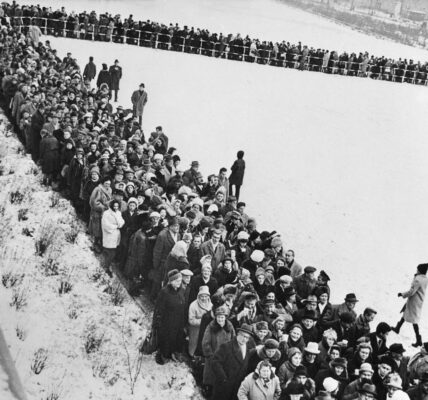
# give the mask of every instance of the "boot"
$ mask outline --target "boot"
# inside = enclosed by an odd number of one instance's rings
[[[417,334],[416,337],[416,342],[411,345],[414,347],[418,347],[422,346],[423,342],[422,344],[422,339],[420,334]]]
[[[396,326],[391,329],[396,333],[399,334],[402,324],[403,326],[404,321],[402,318],[397,324]]]

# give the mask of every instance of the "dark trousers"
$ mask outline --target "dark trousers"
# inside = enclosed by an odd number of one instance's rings
[[[107,248],[103,247],[104,260],[104,264],[103,267],[106,271],[110,270],[110,267],[115,257],[116,253],[116,248],[110,249],[112,248]]]
[[[235,196],[237,200],[239,200],[240,192],[241,185],[236,185],[230,184],[229,187],[229,196]],[[233,186],[235,186],[235,194],[233,194]]]

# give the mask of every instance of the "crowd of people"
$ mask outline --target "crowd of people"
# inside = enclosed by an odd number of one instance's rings
[[[354,310],[359,298],[353,293],[346,294],[342,304],[332,305],[329,273],[311,266],[300,267],[293,250],[287,249],[281,235],[274,231],[258,231],[257,220],[246,213],[246,203],[239,199],[245,172],[244,152],[240,150],[229,174],[225,166],[205,179],[199,169],[200,163],[194,160],[186,170],[181,167],[179,155],[160,125],[145,138],[138,109],[113,108],[111,104],[112,89],[106,84],[92,89],[70,53],[61,60],[55,51],[28,32],[27,36],[9,24],[3,24],[0,31],[3,50],[0,56],[1,85],[3,105],[25,144],[27,151],[41,166],[46,184],[51,184],[70,198],[82,218],[89,222],[88,229],[94,240],[94,251],[103,252],[103,266],[110,276],[113,262],[129,281],[131,294],[145,291],[155,303],[153,331],[158,339],[156,361],[160,364],[190,360],[207,397],[217,400],[271,400],[275,399],[336,400],[426,400],[428,396],[428,343],[423,344],[418,325],[428,280],[426,275],[428,264],[419,265],[410,289],[397,295],[407,299],[402,319],[393,327],[383,321],[377,323],[373,332],[370,325],[378,315],[374,307],[366,307],[359,316]],[[406,350],[400,341],[390,344],[387,336],[393,330],[398,333],[404,322],[413,323],[419,352],[410,359],[403,355]],[[133,99],[144,97],[145,87],[141,84]]]
[[[168,25],[152,21],[137,21],[132,14],[127,18],[107,13],[99,15],[94,11],[77,14],[73,11],[68,14],[64,7],[56,9],[35,5],[19,6],[14,0],[11,4],[3,2],[0,8],[0,18],[25,31],[30,26],[38,26],[45,34],[89,40],[107,41],[203,55],[289,68],[352,76],[366,77],[397,82],[404,82],[421,85],[427,85],[428,63],[403,58],[395,59],[382,56],[371,55],[366,51],[348,53],[308,46],[301,43],[294,44],[286,41],[278,42],[267,41],[249,37],[248,35],[215,33],[208,30],[174,24]]]

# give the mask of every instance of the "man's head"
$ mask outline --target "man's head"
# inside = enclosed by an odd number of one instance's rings
[[[237,341],[240,346],[246,345],[248,341],[252,338],[253,335],[251,326],[247,324],[243,323],[241,327],[238,328],[236,337]]]
[[[384,340],[386,340],[386,339],[388,335],[391,330],[391,327],[385,322],[381,322],[377,325],[376,330],[376,335],[380,338]]]
[[[349,310],[353,310],[355,308],[356,304],[359,300],[357,300],[356,296],[354,293],[351,293],[347,294],[344,300],[346,305]]]
[[[368,307],[364,309],[363,315],[364,317],[367,322],[372,322],[374,319],[377,313],[377,311],[372,308]]]
[[[211,239],[214,244],[216,244],[220,242],[221,235],[221,231],[219,229],[215,229],[212,234],[212,235]]]

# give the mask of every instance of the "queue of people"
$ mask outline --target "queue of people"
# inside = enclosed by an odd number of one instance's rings
[[[119,107],[113,112],[108,88],[90,89],[85,83],[79,66],[71,56],[61,60],[53,49],[20,33],[9,23],[0,30],[1,42],[9,44],[0,56],[1,84],[3,105],[26,147],[28,153],[41,165],[45,183],[53,185],[69,197],[81,217],[89,222],[88,229],[94,240],[94,251],[103,252],[103,267],[111,276],[113,262],[129,281],[131,294],[147,293],[155,303],[153,330],[158,338],[156,358],[157,363],[190,361],[207,397],[217,400],[301,399],[310,400],[368,400],[426,400],[428,393],[428,344],[423,345],[418,326],[428,281],[426,276],[428,264],[419,264],[410,290],[398,294],[407,299],[402,320],[393,328],[385,320],[377,323],[374,332],[370,327],[378,313],[374,307],[366,307],[361,314],[356,313],[357,294],[345,293],[341,304],[330,304],[332,289],[328,272],[312,266],[301,267],[294,251],[287,248],[281,235],[275,231],[258,231],[257,220],[246,213],[246,203],[239,198],[245,171],[244,152],[240,150],[228,176],[225,166],[205,180],[197,160],[185,169],[181,167],[179,154],[160,125],[145,138],[136,110]],[[405,321],[413,324],[419,351],[411,360],[403,354],[407,351],[399,340],[389,345],[388,336],[392,330],[398,332]]]
[[[50,7],[42,7],[38,5],[19,5],[14,0],[11,4],[3,2],[0,8],[0,18],[5,22],[9,21],[12,25],[23,29],[24,33],[28,30],[33,31],[37,29],[45,34],[87,40],[107,41],[203,55],[289,68],[352,76],[365,77],[396,82],[404,82],[421,85],[427,85],[428,63],[402,58],[395,59],[383,56],[370,55],[367,51],[353,52],[341,52],[330,49],[315,48],[301,43],[294,44],[286,41],[274,42],[233,34],[213,33],[208,30],[174,24],[167,25],[149,20],[145,21],[137,21],[132,14],[127,18],[107,13],[99,15],[95,12],[67,13],[64,7],[54,10]]]

